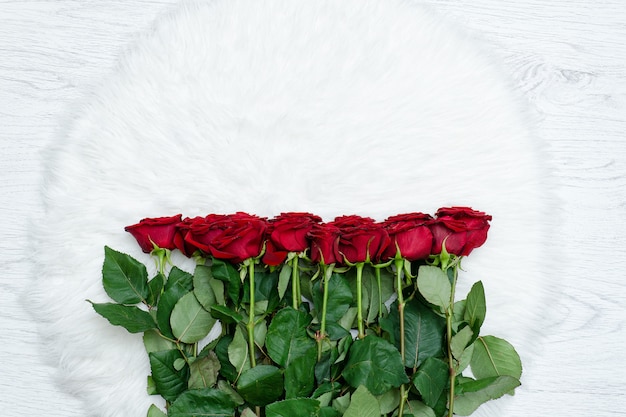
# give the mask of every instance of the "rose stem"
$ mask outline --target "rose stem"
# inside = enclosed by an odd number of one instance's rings
[[[359,339],[363,339],[365,337],[363,321],[362,306],[362,274],[364,266],[364,262],[357,262],[356,265],[356,277],[357,281],[356,285],[357,293],[357,311],[358,331],[358,335]]]
[[[299,279],[298,268],[299,264],[298,257],[296,256],[291,260],[292,271],[292,275],[291,279],[292,283],[292,298],[293,298],[292,302],[293,308],[297,310],[300,304],[300,296]]]
[[[382,293],[381,276],[380,267],[375,267],[375,274],[377,282],[378,291],[379,297],[379,310],[378,314],[379,318],[382,317],[383,307]]]
[[[450,302],[446,312],[447,347],[450,381],[449,406],[448,417],[453,417],[454,411],[454,402],[455,388],[456,372],[451,349],[452,329],[453,310],[454,306],[455,290],[458,274],[458,262],[453,265],[453,276],[451,290]]]
[[[249,318],[247,326],[248,336],[249,351],[251,366],[256,367],[255,352],[254,334],[255,306],[255,297],[254,262],[251,258],[248,265],[249,271],[249,291],[250,295],[249,299],[250,303],[249,312]]]
[[[320,334],[318,340],[318,361],[321,360],[322,350],[322,342],[326,336],[326,319],[328,299],[328,288],[330,277],[332,273],[332,268],[329,269],[325,264],[321,264],[322,268],[323,276],[323,300],[321,318]]]
[[[399,323],[400,327],[400,350],[403,366],[405,363],[405,331],[404,312],[405,302],[403,296],[402,271],[403,273],[404,260],[398,256],[395,258],[394,263],[396,271],[396,289],[398,300]],[[398,416],[402,416],[408,393],[407,394],[405,386],[403,383],[400,387],[400,399]]]

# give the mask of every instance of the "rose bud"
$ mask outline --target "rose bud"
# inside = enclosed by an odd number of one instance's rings
[[[395,257],[398,249],[402,258],[412,261],[428,258],[431,253],[431,249],[433,244],[433,236],[428,226],[433,219],[430,215],[422,213],[409,213],[389,217],[382,224],[385,229],[388,233],[391,241],[382,255],[382,260],[386,260]]]
[[[323,263],[327,265],[337,263],[342,259],[339,254],[338,250],[339,234],[339,229],[333,225],[328,223],[315,223],[308,235],[311,241],[311,261],[318,263]]]
[[[311,246],[308,235],[314,225],[321,222],[321,217],[308,213],[294,213],[283,213],[268,222],[266,252],[262,262],[268,265],[278,265],[282,263],[290,252],[302,253]]]
[[[351,263],[365,262],[367,261],[376,263],[381,260],[381,255],[388,245],[390,241],[387,231],[381,225],[370,218],[352,215],[338,217],[334,220],[333,225],[339,228],[340,234],[338,249],[341,255],[341,260]]]
[[[137,241],[144,253],[149,253],[153,250],[155,245],[163,249],[175,249],[174,238],[177,226],[181,221],[183,215],[179,214],[171,217],[147,218],[143,219],[137,224],[125,227],[125,231],[129,232]]]
[[[442,245],[445,239],[445,245],[447,252],[453,254],[461,256],[467,256],[476,248],[481,246],[486,240],[492,216],[486,214],[467,207],[452,207],[448,208],[440,208],[436,214],[436,218],[429,227],[434,236],[432,254],[437,254],[441,253]]]

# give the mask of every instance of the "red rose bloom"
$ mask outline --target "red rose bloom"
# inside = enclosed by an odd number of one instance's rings
[[[375,262],[379,261],[383,252],[389,244],[390,240],[387,232],[380,223],[376,223],[373,219],[354,215],[337,217],[333,223],[334,226],[338,228],[340,232],[340,236],[338,248],[341,255],[341,261],[346,260],[351,263],[363,262],[368,261]]]
[[[267,233],[268,237],[266,248],[266,252],[262,262],[268,265],[278,265],[282,263],[290,252],[304,252],[310,245],[308,235],[314,224],[320,223],[322,219],[318,216],[308,213],[283,213],[269,221]]]
[[[461,256],[466,256],[470,254],[472,250],[482,245],[486,240],[489,227],[489,222],[493,217],[467,207],[452,207],[450,208],[440,208],[436,214],[436,218],[433,223],[429,226],[434,238],[432,251],[432,255],[441,253],[442,244],[445,238],[445,245],[446,249],[449,253]]]
[[[427,225],[433,220],[430,215],[422,213],[409,213],[393,216],[388,218],[382,224],[385,229],[389,234],[391,241],[382,255],[382,260],[394,258],[398,249],[403,258],[411,261],[428,258],[431,253],[431,249],[433,244],[433,235]]]
[[[189,242],[186,238],[194,227],[194,225],[200,225],[205,223],[205,218],[198,216],[193,218],[185,218],[177,225],[177,229],[174,238],[174,244],[176,248],[188,257],[192,256],[195,251],[199,248],[195,245]]]
[[[229,261],[233,263],[240,263],[249,258],[257,257],[261,253],[267,226],[266,220],[246,213],[239,212],[231,215],[217,215],[213,214],[206,216],[203,223],[192,223],[189,231],[185,237],[186,242],[200,249],[206,253],[216,258]]]
[[[179,214],[171,217],[147,218],[143,219],[137,224],[125,227],[125,230],[135,237],[143,252],[150,253],[154,248],[154,244],[163,249],[175,249],[174,238],[178,224],[183,217]]]
[[[308,235],[311,241],[311,261],[318,263],[323,263],[327,265],[337,263],[342,259],[339,254],[338,250],[339,234],[339,229],[333,225],[328,223],[315,223]]]
[[[205,217],[198,217],[191,219],[180,225],[180,232],[183,238],[185,250],[188,248],[194,251],[198,249],[210,255],[210,243],[216,236],[220,234],[222,229],[226,227],[225,224],[229,218],[225,215],[210,214]]]

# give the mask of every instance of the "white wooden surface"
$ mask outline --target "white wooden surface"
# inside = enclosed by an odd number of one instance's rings
[[[626,398],[623,367],[626,363],[626,193],[626,4],[623,0],[586,1],[578,0],[417,0],[466,27],[500,57],[516,88],[520,89],[539,119],[537,134],[550,145],[546,150],[553,163],[563,210],[553,213],[562,223],[553,240],[563,256],[553,261],[562,265],[563,297],[557,299],[544,352],[536,361],[533,388],[523,392],[524,407],[511,411],[514,416],[626,416]],[[45,362],[45,348],[38,339],[36,325],[22,308],[24,287],[28,282],[29,253],[26,232],[29,221],[43,210],[37,193],[41,172],[40,150],[45,148],[73,107],[114,67],[120,52],[140,33],[148,29],[155,16],[175,6],[178,0],[0,0],[0,257],[0,415],[11,417],[31,415],[72,417],[85,415],[77,401],[67,393],[59,391],[51,378],[52,370]]]

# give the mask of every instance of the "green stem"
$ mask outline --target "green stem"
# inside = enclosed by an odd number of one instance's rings
[[[379,309],[378,316],[380,319],[383,315],[383,304],[382,293],[381,274],[380,267],[376,267],[375,270],[375,276],[377,281],[377,285],[379,298]]]
[[[255,349],[254,335],[255,317],[255,286],[254,267],[255,265],[252,259],[250,259],[248,276],[249,282],[249,288],[250,296],[249,300],[250,304],[249,311],[249,319],[247,324],[248,338],[250,361],[252,367],[256,366]]]
[[[297,310],[299,307],[301,299],[300,292],[299,275],[298,271],[299,261],[297,255],[291,260],[292,272],[291,280],[292,282],[292,304],[293,308]]]
[[[456,368],[454,364],[454,360],[451,349],[452,331],[453,310],[454,308],[455,290],[458,274],[458,263],[455,263],[453,267],[453,277],[452,281],[450,302],[446,312],[447,349],[449,369],[450,381],[449,406],[448,417],[453,417],[454,411],[455,383],[456,381]]]
[[[357,297],[357,313],[358,331],[358,335],[359,339],[363,339],[365,336],[363,321],[362,306],[362,274],[364,266],[364,262],[357,262],[356,265],[356,277],[357,283],[356,282]]]
[[[396,273],[396,289],[398,300],[399,323],[400,327],[400,352],[403,365],[405,362],[405,328],[404,311],[405,303],[403,295],[403,289],[402,276],[404,261],[402,258],[396,258],[394,261]],[[400,400],[398,416],[402,416],[403,414],[405,403],[408,396],[405,385],[404,384],[400,386]]]
[[[323,290],[323,300],[321,318],[320,333],[318,339],[318,361],[321,360],[322,350],[322,343],[326,336],[326,319],[328,299],[328,290],[329,280],[332,273],[332,268],[329,269],[325,264],[322,264],[323,282],[322,280]]]

